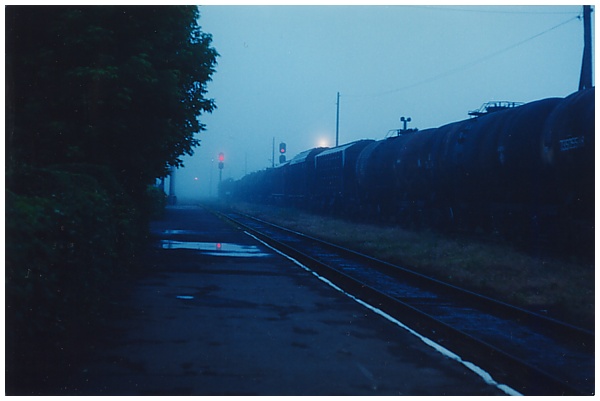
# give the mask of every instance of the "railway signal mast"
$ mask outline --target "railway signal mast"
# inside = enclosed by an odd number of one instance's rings
[[[219,164],[218,163],[219,173],[219,184],[221,183],[222,179],[222,171],[224,167],[224,153],[222,152],[220,152],[218,156]]]
[[[411,117],[405,118],[406,117],[401,117],[401,122],[403,122],[403,131],[407,131],[407,123],[412,121]]]
[[[279,151],[280,152],[279,163],[281,164],[285,163],[286,159],[285,152],[286,154],[286,143],[282,142],[281,144],[280,142]]]

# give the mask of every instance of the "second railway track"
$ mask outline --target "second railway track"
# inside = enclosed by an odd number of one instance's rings
[[[218,215],[233,222],[272,246],[296,259],[347,292],[383,311],[428,338],[489,372],[496,381],[503,383],[525,395],[592,395],[595,390],[594,365],[594,333],[449,285],[423,275],[243,214],[229,211],[220,211]]]

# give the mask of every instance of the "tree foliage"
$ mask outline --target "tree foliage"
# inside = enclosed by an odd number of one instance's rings
[[[83,162],[109,166],[131,192],[139,192],[156,177],[164,176],[169,165],[181,166],[180,156],[193,153],[193,148],[200,143],[194,136],[205,128],[197,117],[216,108],[213,100],[206,97],[206,86],[215,70],[217,52],[211,46],[211,35],[202,32],[198,24],[199,12],[197,6],[156,6],[19,7],[11,6],[6,9],[7,123],[9,167],[23,163],[36,166]]]
[[[109,302],[110,285],[136,265],[147,230],[146,220],[150,214],[159,212],[152,206],[166,203],[164,193],[147,189],[155,178],[165,175],[169,166],[181,165],[181,155],[192,153],[199,141],[194,135],[205,129],[198,116],[216,109],[213,100],[207,98],[206,86],[214,72],[218,54],[211,46],[211,36],[202,32],[198,24],[199,13],[197,7],[130,7],[102,6],[74,7],[8,6],[6,10],[6,151],[7,158],[6,223],[6,387],[9,394],[46,394],[54,392],[66,368],[86,344]]]

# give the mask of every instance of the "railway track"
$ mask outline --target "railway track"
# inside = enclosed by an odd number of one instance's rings
[[[455,287],[423,275],[314,238],[237,212],[222,211],[215,213],[237,225],[271,246],[297,260],[348,293],[387,314],[422,335],[488,372],[494,379],[525,395],[590,395],[595,393],[594,361],[595,333]]]

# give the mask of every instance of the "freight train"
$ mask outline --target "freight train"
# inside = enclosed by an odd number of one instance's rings
[[[473,117],[437,128],[421,130],[399,130],[395,135],[382,140],[364,139],[332,148],[316,148],[304,151],[280,166],[252,173],[237,181],[224,182],[220,191],[237,200],[303,207],[319,211],[415,227],[425,227],[500,235],[531,247],[545,245],[570,252],[593,253],[594,225],[594,149],[595,87],[561,98],[548,98],[521,105],[496,103],[471,113]]]

